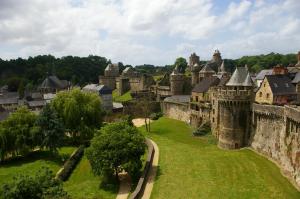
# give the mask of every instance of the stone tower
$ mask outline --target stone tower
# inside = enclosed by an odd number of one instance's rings
[[[221,65],[222,61],[222,59],[221,54],[219,50],[215,50],[215,51],[212,58],[212,62],[214,62],[219,65]]]
[[[113,90],[116,88],[116,79],[119,75],[119,65],[117,64],[108,64],[104,71],[104,76],[99,76],[99,84],[102,84],[108,87]]]
[[[200,57],[195,54],[197,53],[192,53],[190,57],[189,58],[189,68],[191,71],[195,64],[196,64],[200,66]]]
[[[219,113],[219,117],[220,121],[219,128],[218,147],[226,149],[237,149],[242,147],[247,146],[250,138],[251,107],[251,103],[253,98],[253,84],[247,68],[245,67],[237,67],[230,79],[224,88],[221,88],[218,93]]]
[[[191,67],[192,86],[195,86],[198,82],[199,84],[199,72],[201,68],[201,66],[197,63],[195,64]]]
[[[173,71],[170,76],[170,80],[171,94],[174,95],[182,95],[184,92],[184,86],[185,78],[184,74],[180,73],[178,69],[178,67],[177,65]]]
[[[294,66],[299,67],[300,67],[300,50],[297,55],[297,59],[298,61],[296,65]]]

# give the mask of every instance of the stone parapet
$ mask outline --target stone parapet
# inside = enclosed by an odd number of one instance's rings
[[[221,89],[217,94],[217,98],[218,96],[219,100],[250,100],[253,94],[252,90],[225,90]]]
[[[284,117],[284,110],[285,108],[281,106],[271,105],[267,105],[257,104],[253,103],[252,107],[252,111],[259,114],[268,115],[274,115],[280,117]]]

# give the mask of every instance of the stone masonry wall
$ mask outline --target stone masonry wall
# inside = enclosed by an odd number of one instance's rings
[[[278,106],[266,105],[253,104],[252,123],[252,134],[251,147],[255,150],[264,155],[270,158],[279,164],[284,174],[288,177],[300,188],[300,110],[292,108],[287,106],[283,107]]]
[[[190,114],[188,104],[175,103],[169,102],[163,102],[162,105],[163,112],[167,117],[178,120],[188,123],[190,123]]]

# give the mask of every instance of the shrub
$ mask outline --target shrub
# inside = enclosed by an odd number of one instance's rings
[[[210,127],[209,123],[205,123],[202,125],[192,133],[194,134],[192,135],[197,136],[201,136],[205,135],[210,132]]]

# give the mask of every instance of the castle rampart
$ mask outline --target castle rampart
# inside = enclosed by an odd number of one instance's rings
[[[290,106],[279,106],[267,105],[253,104],[252,113],[251,138],[250,141],[253,149],[277,162],[280,166],[284,174],[288,177],[300,188],[300,109],[295,108]]]

